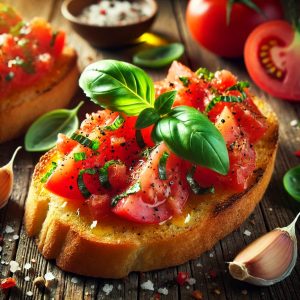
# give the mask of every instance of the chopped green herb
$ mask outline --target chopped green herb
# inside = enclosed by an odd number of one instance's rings
[[[218,96],[213,98],[206,108],[206,110],[204,111],[209,112],[217,103],[222,102],[229,102],[233,103],[234,102],[241,103],[244,99],[240,97],[234,96]]]
[[[215,191],[213,186],[206,188],[201,187],[197,181],[193,178],[196,168],[196,166],[193,166],[188,172],[186,176],[186,179],[190,187],[194,194],[198,195],[210,193],[214,193],[214,191]]]
[[[180,76],[179,78],[181,82],[182,82],[185,87],[187,87],[189,84],[189,78],[184,76]]]
[[[78,153],[74,153],[74,159],[77,163],[77,161],[81,161],[86,159],[86,153],[84,152],[76,152]]]
[[[138,145],[141,149],[145,147],[146,145],[145,143],[142,135],[141,130],[136,130],[135,135],[136,140]]]
[[[111,206],[114,207],[117,205],[120,200],[127,196],[131,194],[133,194],[141,190],[140,182],[136,182],[133,186],[131,186],[128,190],[123,193],[117,195],[113,197],[111,202]]]
[[[10,71],[5,77],[5,79],[8,83],[10,81],[14,78],[15,74],[14,72]]]
[[[120,114],[114,121],[112,124],[104,127],[103,130],[112,131],[119,129],[121,127],[125,121],[125,120]]]
[[[40,181],[41,183],[45,183],[52,174],[57,167],[57,163],[55,162],[50,163],[52,164],[52,166],[50,170],[42,177]]]
[[[15,36],[19,35],[22,28],[25,24],[25,22],[23,21],[21,21],[15,25],[14,26],[10,28],[10,32],[9,33],[14,36]]]
[[[86,174],[95,175],[97,173],[97,169],[93,168],[88,168],[90,169],[85,169],[80,171],[78,176],[77,179],[77,184],[80,191],[84,198],[88,198],[91,194],[89,190],[87,188],[84,182],[83,175]]]
[[[241,81],[236,84],[226,89],[229,91],[230,90],[237,90],[241,93],[243,100],[247,97],[246,92],[245,94],[244,88],[248,88],[250,86],[249,82],[243,81]]]
[[[207,68],[200,68],[195,72],[197,76],[205,80],[206,81],[211,81],[214,77],[214,73],[209,71]]]
[[[119,161],[113,160],[109,160],[111,161],[106,162],[103,167],[99,169],[99,180],[102,186],[106,187],[104,188],[109,188],[110,186],[108,175],[108,168],[113,165],[120,164],[122,163]]]
[[[99,141],[95,140],[92,140],[80,134],[73,133],[71,137],[71,139],[75,140],[76,141],[82,145],[87,147],[91,149],[97,151],[100,145]]]
[[[32,59],[28,59],[28,61],[26,61],[23,59],[17,56],[16,58],[11,60],[8,62],[9,66],[14,66],[12,65],[20,66],[26,73],[31,74],[35,73],[35,69],[32,62]]]
[[[55,44],[56,38],[58,34],[58,32],[56,31],[54,32],[53,32],[50,43],[50,47],[53,47]]]
[[[159,161],[158,169],[159,177],[160,179],[165,180],[167,179],[166,165],[168,157],[169,157],[169,153],[165,151],[162,155]]]

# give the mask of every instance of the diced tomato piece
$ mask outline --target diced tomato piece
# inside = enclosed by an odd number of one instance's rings
[[[113,190],[118,191],[125,189],[129,182],[126,165],[124,164],[113,164],[115,165],[111,165],[108,169],[108,176],[109,182]]]
[[[22,20],[20,16],[16,13],[14,9],[8,5],[3,3],[0,3],[0,21],[1,19],[0,26],[0,34],[4,33],[8,33],[10,30],[10,28],[18,24]]]
[[[176,277],[176,282],[181,286],[183,286],[190,277],[190,274],[187,272],[178,272],[177,279]]]
[[[213,78],[211,83],[214,88],[221,92],[223,92],[228,88],[236,84],[237,83],[237,79],[230,71],[226,70],[223,70],[215,72],[215,78]]]
[[[93,218],[93,219],[98,220],[110,214],[111,213],[110,202],[110,197],[108,194],[98,195],[93,194],[90,197],[87,201],[90,213]]]
[[[6,290],[16,286],[16,280],[14,278],[10,277],[3,279],[1,279],[0,284],[0,289],[2,290]]]
[[[56,33],[52,33],[52,39],[50,44],[51,50],[51,52],[55,58],[59,57],[62,52],[63,48],[64,48],[65,40],[65,32],[61,31],[60,31]]]
[[[74,147],[78,145],[78,143],[72,139],[66,136],[65,134],[60,133],[59,132],[58,137],[56,144],[57,149],[61,154],[65,154],[65,155],[71,152],[74,148]]]
[[[148,161],[143,164],[135,171],[141,186],[141,190],[124,198],[118,202],[117,206],[113,210],[114,213],[122,217],[135,222],[144,223],[159,223],[164,221],[176,214],[181,213],[184,205],[188,198],[188,189],[184,177],[185,162],[171,153],[167,161],[166,169],[167,171],[167,180],[160,179],[158,173],[158,167],[159,161],[163,153],[168,150],[164,144],[162,144],[153,150]],[[177,201],[175,210],[173,201]]]

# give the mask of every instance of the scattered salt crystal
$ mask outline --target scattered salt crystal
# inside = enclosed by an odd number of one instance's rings
[[[141,284],[141,288],[145,290],[147,290],[154,291],[154,287],[153,282],[152,282],[149,280]]]
[[[19,266],[19,263],[15,261],[10,261],[9,266],[10,264],[10,272],[14,273],[20,270],[21,270]]]
[[[72,277],[71,280],[72,283],[77,284],[79,281],[80,280],[76,277]]]
[[[49,272],[44,275],[45,280],[50,281],[54,280],[55,278],[55,277],[52,272]]]
[[[91,289],[94,289],[95,287],[95,285],[91,285]]]
[[[65,208],[67,204],[66,200],[61,206],[63,208]]]
[[[185,224],[189,223],[191,219],[191,215],[189,214],[187,214],[186,219],[185,217],[184,224]]]
[[[1,264],[4,265],[5,263],[5,261],[3,260],[1,260]]]
[[[79,216],[80,216],[80,211],[79,207],[76,211],[76,215]]]
[[[122,289],[122,285],[120,283],[117,287],[118,290],[121,290]]]
[[[196,279],[191,277],[191,278],[186,279],[186,282],[190,285],[194,285],[196,283]]]
[[[4,229],[5,233],[10,234],[8,233],[13,233],[14,232],[14,228],[10,227],[12,226],[6,225],[5,230]]]
[[[31,269],[32,267],[30,263],[27,263],[24,265],[24,269],[27,270]]]
[[[33,292],[31,291],[29,291],[25,294],[29,297],[32,297],[33,296]]]
[[[97,225],[97,220],[96,220],[94,221],[93,221],[90,227],[92,229],[96,227]]]
[[[273,211],[273,207],[272,209],[270,206],[269,211]]]
[[[248,293],[248,291],[244,289],[240,292],[244,295],[247,295]]]
[[[298,121],[295,119],[291,121],[290,122],[290,126],[295,127],[298,125]]]
[[[214,256],[213,252],[212,254],[211,252],[209,255],[210,258],[213,258]]]
[[[11,237],[10,239],[8,239],[9,242],[13,242],[12,241]]]
[[[107,284],[106,283],[103,287],[103,289],[102,289],[105,294],[108,295],[112,292],[113,288],[113,285]]]
[[[164,287],[165,288],[160,288],[158,289],[158,293],[165,295],[168,295],[168,289]]]
[[[188,286],[187,284],[186,289],[189,290],[190,288],[189,284]]]
[[[15,234],[14,236],[13,234],[13,240],[18,240],[19,239],[19,235]]]
[[[204,266],[200,263],[197,263],[196,266],[198,267],[202,267]]]
[[[23,279],[28,282],[29,280],[30,282],[30,277],[28,276],[27,276]]]
[[[246,230],[242,233],[247,236],[251,236],[251,232],[248,230]]]

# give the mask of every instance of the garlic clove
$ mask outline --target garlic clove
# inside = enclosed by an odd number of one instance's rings
[[[4,207],[7,203],[10,196],[12,192],[13,186],[14,177],[13,172],[13,164],[15,157],[17,153],[22,147],[18,147],[15,151],[10,161],[4,166],[0,168],[0,209]]]
[[[295,234],[295,225],[300,213],[299,213],[292,223],[288,226],[283,228],[277,228],[254,241],[239,253],[234,260],[235,261],[229,263],[229,272],[234,278],[257,285],[264,286],[271,285],[280,281],[289,276],[295,265],[297,257],[297,242]]]

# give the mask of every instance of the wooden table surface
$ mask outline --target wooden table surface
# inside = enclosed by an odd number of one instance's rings
[[[23,150],[18,154],[15,165],[15,184],[13,193],[8,205],[0,211],[0,234],[7,225],[12,226],[14,230],[13,234],[4,234],[4,243],[1,255],[0,278],[10,276],[8,263],[14,259],[23,267],[25,263],[35,259],[34,274],[30,274],[29,282],[24,280],[28,273],[22,269],[21,275],[16,276],[18,288],[13,289],[6,295],[0,293],[0,299],[29,299],[26,293],[32,290],[34,299],[156,299],[158,288],[166,287],[169,291],[167,296],[161,295],[161,299],[192,299],[191,295],[193,290],[201,290],[205,299],[300,299],[300,262],[298,258],[295,268],[290,276],[282,282],[273,286],[261,288],[242,283],[232,279],[228,272],[226,261],[231,261],[241,248],[262,234],[276,227],[282,227],[290,223],[300,209],[300,205],[291,199],[283,189],[282,178],[286,171],[300,162],[293,154],[295,150],[300,149],[300,130],[290,127],[290,120],[300,119],[300,104],[294,104],[272,98],[257,88],[252,83],[252,90],[269,102],[278,115],[280,122],[280,143],[273,177],[268,189],[262,201],[251,215],[240,228],[215,245],[211,251],[205,253],[198,259],[177,267],[164,270],[146,273],[134,273],[122,280],[105,280],[76,276],[62,271],[56,267],[54,261],[47,261],[38,253],[34,240],[27,238],[22,221],[24,212],[24,205],[33,169],[40,155],[29,153]],[[226,68],[238,75],[241,80],[250,80],[245,69],[242,60],[228,60],[222,59],[202,49],[192,40],[186,27],[184,14],[187,2],[178,0],[159,1],[159,15],[151,31],[160,37],[172,41],[181,41],[185,46],[185,55],[181,60],[195,70],[200,66],[214,70]],[[110,58],[131,61],[132,54],[146,46],[146,44],[137,44],[118,51],[102,51],[91,47],[73,31],[60,13],[61,1],[57,0],[10,0],[4,1],[12,4],[28,19],[35,16],[41,16],[50,21],[53,25],[64,29],[68,34],[68,43],[77,49],[79,56],[79,65],[81,69],[92,61],[104,58]],[[33,278],[51,271],[57,279],[57,286],[50,294],[40,292],[33,285]],[[17,146],[23,144],[23,138],[0,145],[0,165],[6,163]],[[174,280],[179,271],[188,271],[196,281],[195,285],[181,287],[176,284]],[[147,70],[154,79],[164,78],[168,69],[153,71]],[[149,279],[154,283],[155,292],[140,289],[140,285]],[[106,283],[114,286],[112,291],[107,297],[102,289]],[[79,90],[73,103],[84,97]],[[11,238],[14,234],[19,235],[19,239],[15,240]],[[245,229],[251,232],[250,237],[244,234]],[[297,227],[298,238],[300,231],[300,221]],[[216,272],[217,276],[212,276],[211,271]],[[86,110],[92,108],[87,103]]]

